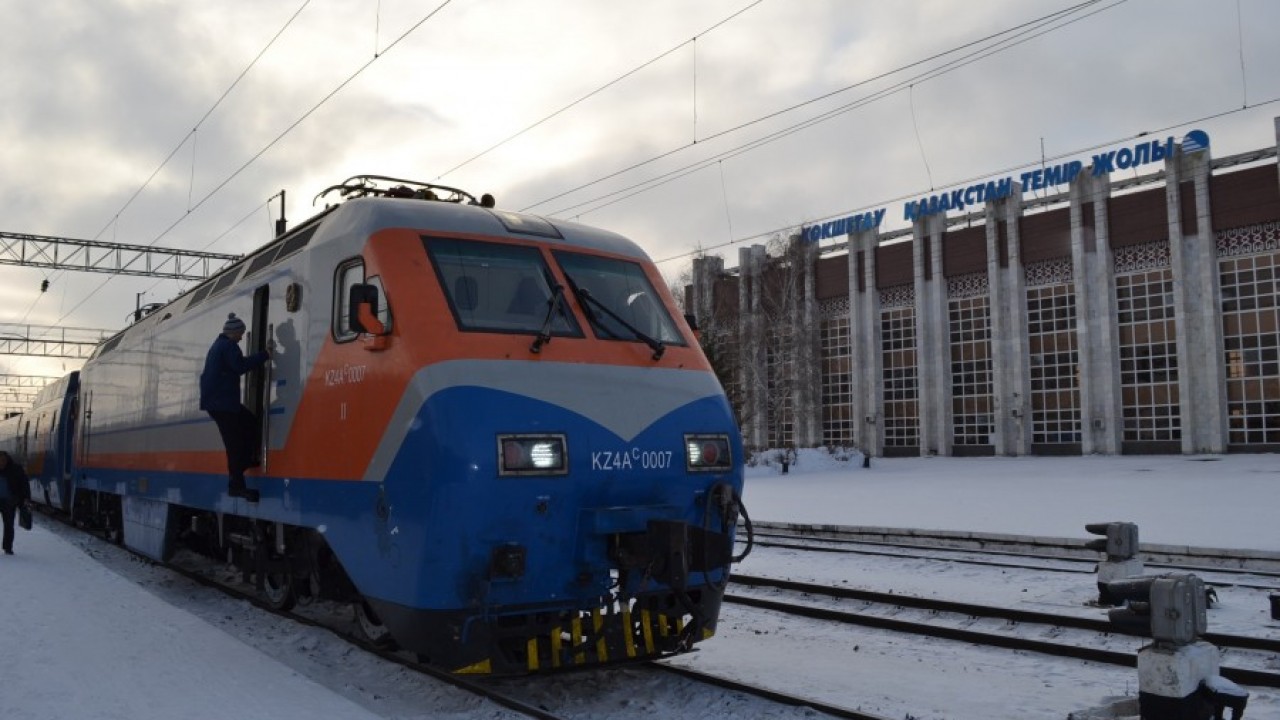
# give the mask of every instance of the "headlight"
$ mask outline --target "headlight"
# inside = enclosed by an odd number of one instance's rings
[[[687,467],[688,471],[728,471],[732,466],[732,460],[729,439],[727,435],[697,434],[685,434],[685,443]]]
[[[567,473],[567,457],[565,437],[561,435],[540,435],[523,434],[519,435],[499,435],[497,440],[499,475],[558,475]]]

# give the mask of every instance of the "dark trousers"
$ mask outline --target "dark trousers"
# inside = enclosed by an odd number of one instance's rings
[[[3,522],[3,535],[2,550],[11,551],[13,547],[14,535],[14,521],[16,506],[12,504],[8,499],[0,500],[0,518]]]
[[[241,489],[245,488],[244,471],[248,468],[260,465],[257,455],[260,443],[257,417],[242,404],[238,411],[229,412],[219,411],[208,411],[218,428],[226,450],[230,489]]]

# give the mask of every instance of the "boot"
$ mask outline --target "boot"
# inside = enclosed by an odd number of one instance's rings
[[[247,488],[242,482],[229,484],[228,495],[231,497],[240,497],[251,503],[257,503],[260,498],[260,494],[259,490]]]

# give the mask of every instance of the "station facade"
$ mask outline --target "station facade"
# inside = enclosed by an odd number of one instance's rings
[[[1276,145],[1239,155],[1214,159],[1207,135],[1195,130],[1181,138],[1155,139],[1055,166],[920,198],[902,206],[910,229],[882,233],[883,209],[800,229],[779,245],[742,248],[737,270],[726,271],[722,257],[698,257],[684,300],[700,324],[750,447],[855,447],[874,456],[1280,452],[1280,181]],[[845,238],[843,244],[819,248],[825,237]],[[1280,118],[1275,118],[1275,137],[1280,146]]]

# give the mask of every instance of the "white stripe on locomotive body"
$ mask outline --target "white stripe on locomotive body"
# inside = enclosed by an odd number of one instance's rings
[[[546,402],[576,413],[598,424],[628,442],[672,411],[704,398],[724,396],[718,380],[711,372],[678,369],[529,361],[461,359],[434,364],[417,371],[397,406],[363,480],[383,479],[408,435],[423,404],[436,393],[454,387],[477,387],[502,391]]]
[[[271,284],[271,306],[283,309],[284,287],[298,278],[297,266],[304,259],[301,253],[266,272],[240,281],[213,299],[206,300],[190,312],[175,312],[175,308],[185,306],[185,300],[163,308],[128,329],[116,348],[85,364],[86,398],[93,412],[89,425],[91,453],[136,453],[184,451],[223,451],[221,439],[205,412],[199,410],[199,378],[209,348],[229,313],[248,319],[251,314],[253,290],[264,284]],[[292,421],[296,403],[279,416],[272,415],[273,448],[279,448]],[[301,383],[300,377],[277,377],[287,383]],[[272,387],[273,398],[279,388]]]
[[[591,249],[649,262],[646,253],[634,242],[616,233],[565,221],[539,219],[552,224],[564,239],[510,232],[493,211],[475,206],[411,199],[359,198],[346,201],[322,218],[307,247],[247,278],[240,278],[226,290],[188,310],[190,292],[129,327],[115,348],[85,363],[86,399],[93,416],[85,429],[90,453],[137,453],[223,450],[220,436],[199,405],[199,378],[208,348],[231,311],[250,323],[255,288],[270,285],[268,321],[276,329],[269,438],[272,451],[282,449],[291,429],[303,388],[330,334],[334,271],[342,262],[360,255],[371,235],[383,229],[402,228],[428,235],[438,232],[540,241],[553,245]],[[395,415],[411,417],[422,406],[420,392],[441,381],[426,380],[421,370]],[[672,377],[697,379],[675,381],[685,402],[694,399],[682,383],[695,382],[703,395],[720,392],[713,375],[671,371]],[[383,469],[403,438],[403,423],[393,422],[389,431],[398,437],[384,439],[374,464]],[[284,292],[291,282],[301,285],[304,300],[297,313],[284,312]],[[573,408],[568,385],[562,383],[554,402]],[[620,427],[621,436],[632,426],[611,419],[603,424]],[[586,414],[595,418],[604,404],[597,403]],[[487,373],[493,383],[501,382],[502,371]],[[253,258],[252,253],[238,263],[237,273]],[[574,365],[577,373],[593,366]],[[387,298],[394,311],[394,291]]]

